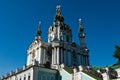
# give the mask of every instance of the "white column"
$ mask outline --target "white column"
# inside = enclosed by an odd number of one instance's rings
[[[56,48],[54,46],[54,63],[55,65],[57,60],[56,59],[57,56],[56,53]]]
[[[53,55],[53,62],[55,65],[55,48],[53,48],[53,52],[54,50]]]
[[[29,60],[28,64],[31,64],[32,62],[32,58],[30,52],[29,55]]]
[[[59,46],[59,64],[61,64],[61,48]]]
[[[39,49],[36,49],[37,53],[36,58],[37,56],[37,60],[39,63],[39,56],[40,58]]]
[[[54,63],[54,50],[52,48],[52,66]]]
[[[33,53],[29,54],[29,58],[30,60],[29,64],[32,64],[32,54]]]
[[[40,48],[40,64],[43,64],[43,50],[44,49]]]
[[[44,49],[44,60],[43,58],[44,62],[43,60],[44,64],[46,61],[46,49]]]
[[[60,26],[58,26],[58,38],[60,41]]]
[[[41,48],[41,53],[42,57],[41,55],[42,63],[43,65],[44,61],[44,50],[45,49]]]
[[[29,65],[30,59],[30,55],[29,57],[30,54],[28,52],[27,59],[27,65]]]
[[[39,62],[41,65],[41,48],[38,49],[39,58]]]
[[[59,64],[59,47],[57,47],[57,64]]]

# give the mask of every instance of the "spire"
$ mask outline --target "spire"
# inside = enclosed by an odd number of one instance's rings
[[[41,22],[39,20],[37,32],[35,33],[37,33],[36,36],[41,36],[42,31],[41,30]]]
[[[41,34],[42,34],[41,27],[41,22],[39,20],[38,27],[38,28],[36,32],[35,40],[40,41],[38,40],[42,41]]]
[[[85,37],[84,28],[82,24],[82,19],[80,17],[79,21],[79,25],[78,36],[80,40],[80,44],[82,48],[86,48],[87,46],[86,47]]]
[[[78,32],[81,33],[79,32],[84,32],[84,28],[82,24],[82,19],[80,17],[79,22],[79,27]]]
[[[54,18],[54,21],[56,22],[60,21],[58,22],[64,22],[64,17],[61,15],[60,8],[62,6],[58,5],[56,7],[56,14]]]
[[[79,25],[78,34],[79,32],[78,36],[81,38],[85,38],[84,28],[82,24],[82,19],[80,17],[79,21]]]

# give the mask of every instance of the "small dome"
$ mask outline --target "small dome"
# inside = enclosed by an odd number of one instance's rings
[[[57,21],[64,22],[64,17],[60,15],[56,15],[54,18],[54,21],[57,22]]]

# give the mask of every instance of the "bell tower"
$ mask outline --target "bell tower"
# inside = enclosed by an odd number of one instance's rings
[[[45,64],[47,59],[46,56],[46,49],[43,44],[45,43],[42,41],[41,33],[42,35],[41,26],[41,22],[39,22],[37,32],[36,30],[36,35],[34,40],[30,46],[29,46],[27,54],[27,65],[31,65],[35,63],[33,62],[38,62],[40,64]]]
[[[88,55],[89,51],[87,47],[85,39],[85,35],[84,28],[82,23],[82,19],[80,17],[79,22],[78,36],[80,41],[81,52],[83,60],[82,59],[82,64],[85,65],[89,65],[89,53]],[[83,53],[84,53],[84,54],[83,55]]]
[[[80,17],[79,22],[78,36],[80,41],[80,45],[82,48],[86,48],[87,47],[86,44],[85,39],[85,35],[84,28],[82,24],[82,19]]]

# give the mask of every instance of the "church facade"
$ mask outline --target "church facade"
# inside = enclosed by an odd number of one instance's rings
[[[54,17],[53,25],[50,26],[48,30],[48,42],[43,41],[41,33],[42,35],[41,26],[39,22],[38,27],[36,35],[34,40],[29,47],[27,51],[27,60],[26,65],[24,65],[21,69],[17,69],[13,72],[11,72],[2,77],[1,80],[108,80],[110,79],[109,74],[106,73],[106,72],[102,74],[102,72],[98,70],[99,71],[95,71],[90,67],[89,58],[89,51],[86,44],[85,39],[85,35],[84,28],[82,24],[82,20],[80,19],[79,18],[78,34],[78,38],[80,42],[80,45],[72,41],[72,31],[69,25],[65,24],[64,22],[64,18],[61,14],[60,7],[59,4],[56,8],[56,14]],[[88,73],[95,75],[98,79],[97,79],[94,77],[89,75]],[[118,73],[120,72],[119,68],[118,70],[117,69]],[[107,67],[106,70],[108,70]]]

